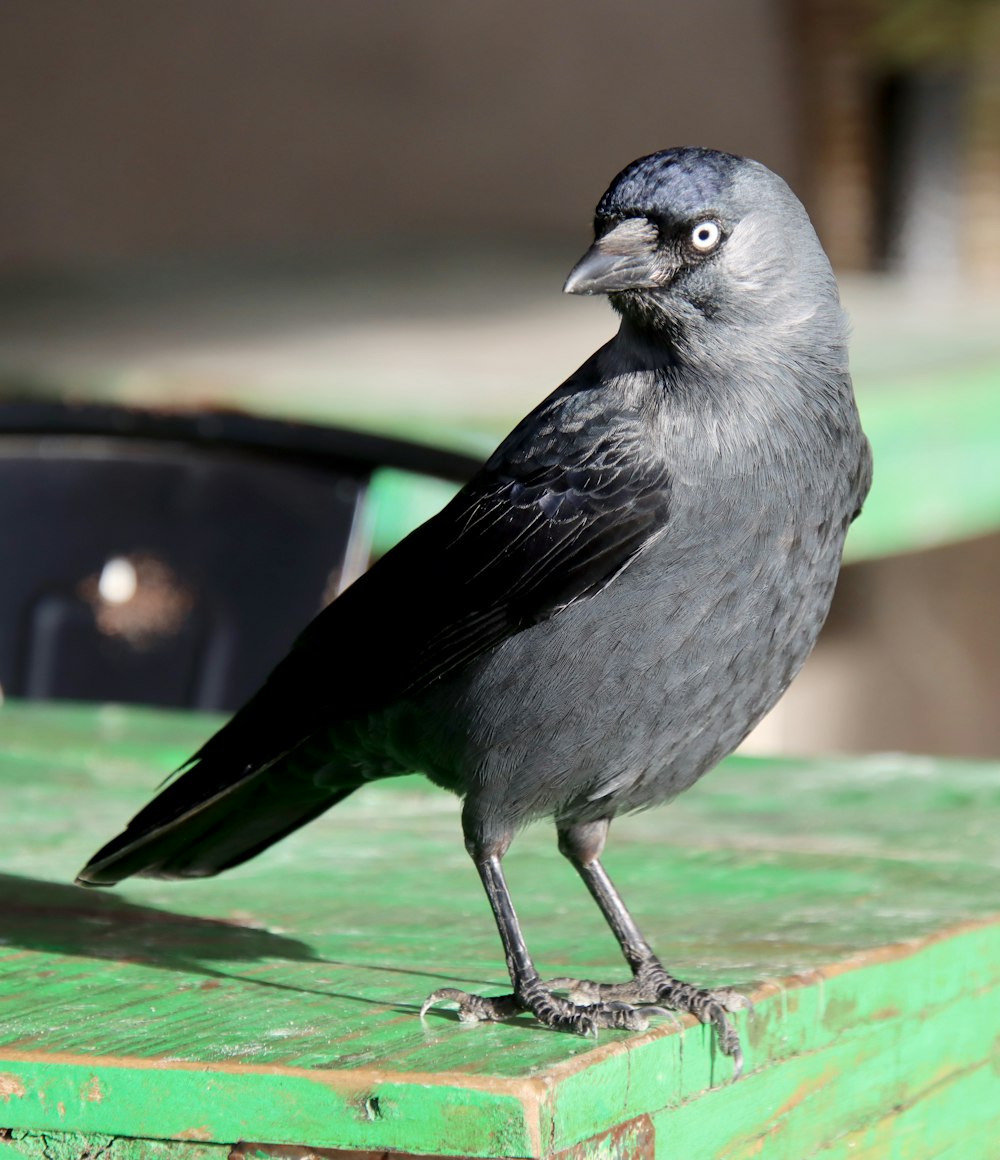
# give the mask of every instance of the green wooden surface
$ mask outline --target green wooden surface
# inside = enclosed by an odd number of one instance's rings
[[[214,721],[162,710],[6,705],[0,712],[0,794],[6,823],[0,853],[0,1129],[0,1150],[57,1160],[81,1133],[100,1152],[122,1137],[176,1141],[193,1155],[239,1140],[450,1155],[547,1157],[642,1116],[654,1126],[657,1157],[995,1156],[990,1141],[1000,1140],[1000,1082],[996,1065],[1000,1015],[1000,766],[894,757],[816,761],[732,759],[669,807],[616,822],[606,863],[666,962],[685,978],[754,988],[758,1013],[738,1018],[747,1049],[747,1076],[736,1085],[704,1028],[659,1022],[644,1034],[605,1032],[597,1042],[552,1033],[529,1022],[466,1028],[447,1010],[416,1016],[422,997],[436,986],[506,987],[501,951],[476,875],[461,846],[457,801],[412,777],[372,786],[250,864],[218,879],[187,883],[127,882],[117,893],[82,891],[67,884],[92,849],[142,804],[157,781],[203,739]],[[506,862],[532,950],[545,972],[623,978],[616,947],[544,825],[522,834]]]

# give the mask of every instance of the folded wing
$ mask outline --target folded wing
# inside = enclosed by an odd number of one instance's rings
[[[324,737],[336,723],[358,718],[420,690],[518,632],[601,590],[668,527],[670,488],[666,465],[656,457],[642,416],[607,410],[565,387],[519,425],[477,475],[444,510],[398,544],[314,620],[258,692],[191,760],[177,777],[86,865],[78,881],[105,886],[133,873],[179,876],[210,874],[245,860],[347,795],[359,782],[317,785],[313,777]]]

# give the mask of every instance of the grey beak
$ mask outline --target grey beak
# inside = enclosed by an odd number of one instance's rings
[[[657,287],[669,280],[670,271],[665,268],[657,253],[658,233],[657,228],[644,218],[630,218],[623,221],[595,242],[570,273],[563,287],[564,292],[570,294],[597,294],[632,289]]]

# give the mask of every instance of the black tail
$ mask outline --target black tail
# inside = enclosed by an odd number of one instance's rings
[[[296,776],[291,753],[226,785],[211,777],[200,760],[169,785],[132,820],[125,830],[96,853],[78,875],[76,883],[86,886],[110,886],[131,875],[165,878],[208,877],[246,861],[349,795],[358,784],[317,786],[311,777]]]

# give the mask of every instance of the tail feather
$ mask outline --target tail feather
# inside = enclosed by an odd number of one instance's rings
[[[246,861],[352,793],[358,783],[320,786],[291,767],[290,754],[225,785],[197,762],[144,808],[121,834],[102,847],[79,873],[76,883],[86,886],[110,886],[131,875],[165,878],[207,877]]]

